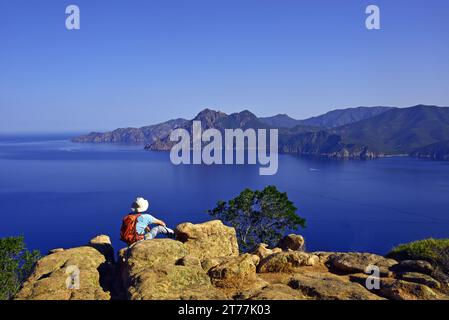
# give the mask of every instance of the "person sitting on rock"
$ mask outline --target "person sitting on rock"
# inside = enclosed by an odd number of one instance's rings
[[[149,203],[146,199],[139,197],[132,203],[131,210],[132,212],[123,218],[120,235],[122,241],[126,242],[128,246],[136,242],[155,238],[159,234],[163,234],[171,236],[174,236],[174,231],[166,226],[165,222],[154,217],[146,212],[149,207]],[[150,228],[150,224],[156,224],[156,227]]]

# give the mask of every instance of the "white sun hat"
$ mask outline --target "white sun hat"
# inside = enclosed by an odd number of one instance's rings
[[[141,213],[147,211],[149,207],[149,202],[145,199],[141,197],[137,197],[135,201],[132,203],[131,210],[136,213]]]

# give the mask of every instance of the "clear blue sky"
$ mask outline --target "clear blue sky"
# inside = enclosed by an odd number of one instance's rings
[[[285,112],[296,118],[305,118],[337,108],[365,105],[409,106],[421,103],[449,106],[449,0],[390,0],[386,1],[338,0],[137,0],[129,1],[71,0],[50,0],[40,1],[0,0],[0,131],[45,131],[102,130],[128,126],[141,126],[177,117],[191,118],[205,106],[231,112],[249,109],[261,117]],[[382,31],[365,30],[365,9],[370,3],[380,6]],[[81,31],[65,30],[65,7],[76,3],[81,9]]]

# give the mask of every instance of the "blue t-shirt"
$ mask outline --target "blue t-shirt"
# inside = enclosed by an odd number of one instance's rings
[[[148,226],[153,223],[156,219],[156,218],[149,214],[141,214],[141,215],[137,220],[136,226],[136,230],[138,234],[145,234],[146,232],[145,230],[147,226]]]

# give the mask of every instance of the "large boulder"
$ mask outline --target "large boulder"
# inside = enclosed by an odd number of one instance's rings
[[[268,245],[263,243],[261,243],[256,246],[250,251],[251,254],[256,255],[261,259],[263,259],[272,254],[275,253],[281,252],[283,250],[280,248],[274,248],[272,249],[268,248]]]
[[[328,262],[332,268],[339,272],[346,273],[363,273],[367,272],[367,268],[371,266],[378,266],[381,276],[390,276],[393,274],[390,270],[391,267],[397,264],[397,261],[392,259],[388,259],[381,256],[375,254],[367,253],[350,252],[348,253],[342,253],[334,255],[328,258]]]
[[[110,237],[106,235],[100,235],[93,238],[89,241],[88,245],[96,249],[104,255],[108,261],[113,262],[114,262],[114,249],[111,242]]]
[[[340,252],[331,252],[321,251],[318,251],[314,252],[310,252],[313,254],[319,257],[321,263],[325,265],[329,265],[329,261],[335,257],[337,255],[342,253]]]
[[[176,265],[170,265],[162,269],[143,271],[132,276],[131,283],[128,290],[129,298],[133,300],[173,300],[177,299],[186,300],[224,299],[225,296],[213,288],[209,278],[200,267],[195,267]]]
[[[237,257],[228,258],[223,262],[211,268],[208,272],[212,282],[215,286],[223,288],[241,288],[248,284],[252,283],[256,281],[256,264],[259,258],[249,254],[244,254]]]
[[[377,295],[370,292],[364,287],[358,283],[352,282],[345,278],[329,273],[324,273],[311,272],[303,274],[296,274],[290,281],[289,285],[311,299],[324,300],[378,300],[382,299]]]
[[[93,247],[89,246],[85,246],[64,250],[58,250],[38,260],[31,276],[27,279],[22,288],[14,299],[39,300],[109,300],[111,297],[110,293],[105,289],[104,279],[105,275],[101,272],[108,263],[104,254]]]
[[[305,242],[303,237],[300,235],[293,234],[289,234],[281,239],[278,244],[277,247],[281,248],[282,250],[286,250],[303,251],[305,246]]]
[[[197,261],[191,256],[183,243],[172,239],[153,239],[139,242],[129,248],[125,251],[121,252],[124,276],[122,277],[125,281],[124,285],[128,293],[128,298],[133,299],[157,300],[176,299],[223,299],[226,297],[213,287],[209,277],[201,267],[198,260]]]
[[[393,279],[381,279],[380,284],[379,294],[389,299],[398,300],[435,300],[446,299],[449,297],[444,297],[427,286],[423,284],[415,283],[401,280]]]
[[[137,242],[126,251],[126,262],[130,271],[137,273],[143,270],[148,270],[162,268],[168,265],[175,265],[178,260],[186,256],[188,252],[183,243],[170,239],[154,239]]]
[[[411,271],[413,272],[417,272],[430,275],[434,272],[434,268],[430,262],[423,260],[404,260],[399,262],[399,264],[394,266],[394,270],[400,272],[407,272]]]
[[[177,240],[183,243],[189,254],[197,257],[201,260],[209,258],[238,256],[239,252],[235,229],[234,228],[225,226],[220,220],[215,220],[199,224],[185,223],[178,225],[175,231],[176,237]]]
[[[307,266],[312,266],[316,265],[319,261],[319,257],[315,255],[303,252],[297,251],[289,251],[285,252],[281,252],[275,253],[263,259],[259,262],[257,271],[260,273],[271,272],[294,272],[302,267]]]

